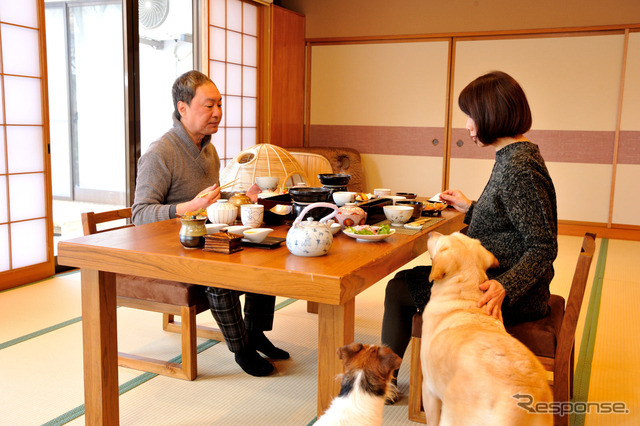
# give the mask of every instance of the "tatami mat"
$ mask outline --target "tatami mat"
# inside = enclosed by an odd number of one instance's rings
[[[585,418],[585,425],[640,425],[640,346],[638,342],[640,337],[640,242],[611,240],[608,247],[607,260],[602,282],[602,292],[593,359],[591,369],[589,392],[589,401],[607,403],[607,408],[603,405],[596,408],[609,410],[597,412],[595,407],[591,408]],[[628,413],[610,413],[612,402],[622,403],[620,408],[628,410]]]
[[[267,334],[275,343],[291,353],[292,359],[274,362],[278,373],[266,378],[252,378],[240,370],[224,343],[207,346],[208,341],[198,338],[198,344],[205,348],[198,356],[198,378],[191,382],[119,368],[119,382],[133,387],[120,396],[120,418],[123,425],[306,425],[314,420],[316,407],[317,315],[306,313],[306,302],[297,301],[280,309],[276,315],[274,330]],[[57,425],[63,423],[82,410],[83,398],[81,333],[80,310],[79,273],[72,273],[0,294],[0,425],[34,425],[56,420]],[[637,424],[640,420],[638,413],[638,354],[634,344],[638,337],[638,276],[640,244],[612,240],[609,246],[588,401],[624,401],[631,411],[630,415],[588,415],[585,424]],[[162,331],[160,314],[119,307],[118,312],[119,350],[171,360],[180,354],[179,335]],[[379,343],[384,293],[388,276],[356,298],[356,340],[365,343]],[[560,237],[560,250],[552,291],[566,296],[582,239],[577,237]],[[399,379],[399,389],[404,395],[397,405],[385,407],[384,425],[415,424],[407,420],[407,405],[409,358],[408,353],[404,360]],[[579,349],[592,279],[590,277],[576,338]],[[198,315],[199,323],[215,324],[209,312]],[[425,254],[406,267],[429,262]],[[84,416],[79,415],[71,424],[84,423]],[[595,274],[596,258],[590,276]]]

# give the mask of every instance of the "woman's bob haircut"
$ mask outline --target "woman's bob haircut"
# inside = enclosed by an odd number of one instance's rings
[[[531,128],[532,120],[531,111],[525,94],[518,82],[509,75],[500,71],[494,71],[479,77],[467,85],[460,94],[458,101],[460,109],[475,122],[477,130],[477,139],[485,145],[493,144],[498,138],[507,137],[514,137],[525,133]]]

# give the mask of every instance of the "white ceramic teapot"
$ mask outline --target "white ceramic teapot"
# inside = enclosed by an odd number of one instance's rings
[[[333,241],[333,235],[330,229],[330,225],[327,221],[335,216],[337,212],[337,208],[334,204],[323,202],[311,204],[305,207],[300,214],[294,221],[286,236],[286,243],[287,247],[292,254],[299,256],[312,257],[325,255],[329,250]],[[330,208],[333,212],[317,221],[310,217],[305,221],[302,220],[309,210],[317,207]]]

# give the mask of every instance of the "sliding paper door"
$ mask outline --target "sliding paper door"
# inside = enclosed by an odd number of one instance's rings
[[[445,151],[445,126],[448,72],[449,41],[375,43],[313,46],[311,50],[310,113],[309,146],[327,146],[353,148],[361,152],[366,178],[367,191],[380,187],[390,188],[394,192],[414,192],[422,196],[432,196],[442,190],[443,174],[443,155]]]
[[[54,268],[52,234],[50,167],[49,163],[45,63],[41,25],[43,21],[43,2],[34,0],[0,0],[0,57],[1,61],[0,80],[0,290],[36,280],[53,274]]]
[[[462,89],[476,77],[493,70],[505,71],[514,77],[522,86],[529,100],[533,117],[532,129],[527,135],[531,141],[539,145],[555,184],[558,202],[558,215],[560,220],[606,223],[608,219],[613,165],[613,158],[624,35],[586,35],[567,37],[546,37],[523,39],[457,41],[455,51],[450,182],[452,187],[460,188],[469,197],[475,199],[480,195],[489,177],[496,151],[490,147],[480,148],[474,145],[465,129],[466,116],[457,108],[457,99]]]

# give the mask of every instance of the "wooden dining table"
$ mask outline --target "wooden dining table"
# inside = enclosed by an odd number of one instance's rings
[[[339,390],[339,382],[334,379],[342,370],[342,364],[336,355],[336,349],[354,340],[355,299],[358,294],[427,250],[428,233],[435,230],[447,234],[464,228],[463,214],[449,208],[442,212],[442,220],[412,234],[396,233],[381,242],[362,242],[340,233],[335,236],[328,254],[318,257],[302,257],[291,254],[284,243],[280,247],[272,249],[249,247],[231,254],[184,248],[179,241],[180,220],[176,219],[120,229],[59,242],[58,259],[59,264],[81,268],[85,408],[85,421],[89,424],[117,424],[119,420],[115,274],[125,274],[274,295],[312,302],[318,313],[318,353],[317,414],[323,413]],[[286,237],[289,226],[278,225],[270,236]]]

